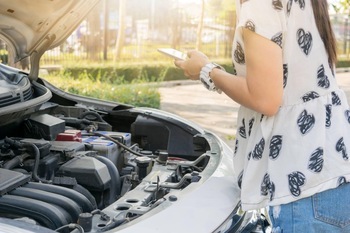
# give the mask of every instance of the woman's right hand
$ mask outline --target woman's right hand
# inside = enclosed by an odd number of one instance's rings
[[[203,66],[204,67],[207,63],[211,63],[210,62],[207,56],[203,53],[199,51],[195,50],[189,50],[187,54],[188,58],[185,60],[175,60],[174,62],[175,66],[176,66],[184,71],[184,75],[192,80],[198,80],[199,78],[200,72]]]

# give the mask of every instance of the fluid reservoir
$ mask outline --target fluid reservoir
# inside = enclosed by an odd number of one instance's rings
[[[137,157],[135,160],[138,168],[138,172],[139,180],[142,180],[148,174],[147,169],[150,164],[152,160],[151,158],[147,157]]]

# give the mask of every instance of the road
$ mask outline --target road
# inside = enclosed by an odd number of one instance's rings
[[[159,88],[161,99],[160,109],[173,113],[197,123],[199,125],[215,133],[220,137],[233,149],[234,143],[234,136],[236,132],[236,124],[239,105],[224,94],[220,94],[206,90],[199,81],[186,80],[179,82],[169,82]],[[340,73],[337,73],[337,79],[340,86],[346,93],[347,97],[350,103],[350,72],[344,72]]]

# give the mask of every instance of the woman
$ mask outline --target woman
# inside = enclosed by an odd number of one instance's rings
[[[190,51],[186,61],[175,60],[175,65],[183,70],[190,79],[200,79],[209,90],[221,91],[240,104],[234,160],[234,165],[238,184],[241,189],[242,209],[247,210],[257,209],[270,206],[269,212],[273,227],[273,232],[350,232],[350,164],[348,152],[350,148],[350,111],[345,94],[337,86],[334,69],[336,60],[336,43],[329,20],[327,0],[242,0],[236,2],[238,19],[233,48],[232,56],[237,75],[226,73],[219,65],[210,62],[206,55],[198,51]]]

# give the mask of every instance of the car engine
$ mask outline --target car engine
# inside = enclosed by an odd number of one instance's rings
[[[84,232],[103,232],[134,220],[150,211],[162,203],[166,195],[170,201],[177,201],[175,193],[200,180],[208,164],[215,161],[210,157],[215,155],[206,153],[210,146],[205,138],[196,135],[198,131],[173,118],[146,109],[138,110],[129,106],[124,106],[67,94],[57,89],[50,84],[40,79],[36,82],[29,82],[26,74],[1,65],[0,80],[1,85],[0,96],[0,128],[0,217],[20,220],[62,232],[69,232],[75,228],[83,228]]]

